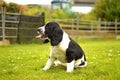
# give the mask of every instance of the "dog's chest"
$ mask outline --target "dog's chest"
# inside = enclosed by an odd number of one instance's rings
[[[52,46],[52,55],[55,57],[60,61],[64,63],[66,62],[66,49],[65,51],[62,47],[58,46],[54,46],[53,48]]]
[[[52,56],[56,57],[58,60],[64,63],[66,63],[66,49],[68,48],[70,40],[67,34],[64,32],[62,41],[57,45],[56,46],[52,46]]]

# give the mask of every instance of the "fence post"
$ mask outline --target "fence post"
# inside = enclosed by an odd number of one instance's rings
[[[73,19],[71,19],[72,24],[72,28],[70,29],[74,30],[75,22],[75,20]],[[69,21],[68,20],[68,22],[69,22]]]
[[[6,11],[5,13],[6,9],[5,6],[2,6],[2,37],[3,37],[2,39],[4,42],[5,38],[5,15]]]
[[[17,33],[17,41],[15,42],[20,43],[20,29],[21,23],[21,19],[22,13],[21,15],[20,13],[19,17],[18,21],[19,20]]]
[[[42,19],[42,24],[43,22],[42,26],[45,25],[45,13],[43,12],[41,13]]]
[[[101,18],[99,18],[98,21],[98,26],[97,31],[98,37],[100,35],[100,31],[101,23]]]
[[[93,23],[94,22],[90,21],[91,29],[91,35],[93,38],[94,31],[93,27]]]
[[[115,19],[115,35],[117,38],[117,19]]]
[[[76,29],[78,32],[79,28],[79,20],[80,22],[79,17],[77,17],[76,22]]]

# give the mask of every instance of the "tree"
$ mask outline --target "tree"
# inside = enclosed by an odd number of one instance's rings
[[[23,10],[25,7],[26,6],[15,4],[17,3],[11,3],[7,4],[4,0],[0,0],[0,10],[1,12],[1,7],[4,6],[6,7],[7,12],[23,12]]]
[[[5,3],[4,0],[0,0],[0,7]]]
[[[7,11],[10,12],[19,12],[18,4],[14,3],[9,3],[8,8],[7,6]]]
[[[97,18],[99,18],[99,16],[102,20],[113,21],[116,19],[119,21],[120,21],[120,0],[98,0],[95,5],[94,10],[95,13]]]
[[[18,10],[19,8],[19,13],[24,13],[25,10],[27,10],[27,6],[25,5],[17,5]]]
[[[0,0],[0,12],[1,10],[2,5],[3,6],[7,6],[7,4],[4,0]]]

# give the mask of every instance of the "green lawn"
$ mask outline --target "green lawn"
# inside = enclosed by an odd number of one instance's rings
[[[49,54],[49,44],[41,44],[43,45],[37,44],[24,44],[18,45],[18,44],[6,46],[0,46],[0,80],[119,80],[120,78],[120,40],[81,40],[77,39],[76,41],[79,43],[84,50],[87,58],[88,64],[88,66],[84,68],[79,68],[75,69],[72,73],[68,73],[64,70],[66,70],[66,67],[63,66],[53,67],[47,71],[42,71],[42,68],[45,64],[48,58]]]

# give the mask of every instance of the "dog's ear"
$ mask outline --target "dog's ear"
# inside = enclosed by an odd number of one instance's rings
[[[52,33],[52,38],[51,42],[52,46],[54,46],[58,44],[60,43],[58,42],[61,42],[63,36],[63,32],[61,28],[58,26],[59,27],[55,27]]]
[[[63,32],[59,25],[60,24],[58,24],[55,22],[48,22],[50,23],[46,24],[45,29],[45,35],[46,33],[51,40],[50,41],[52,46],[55,46],[56,45],[62,40]]]

